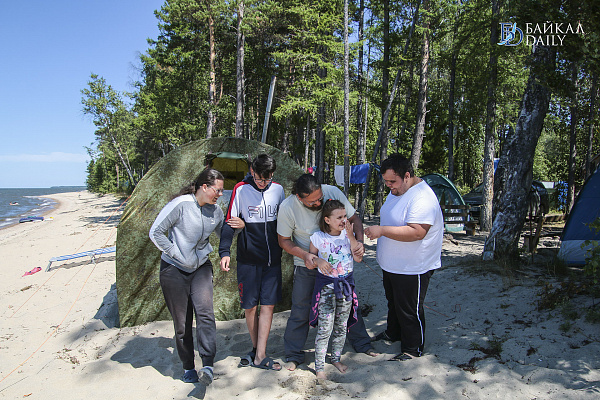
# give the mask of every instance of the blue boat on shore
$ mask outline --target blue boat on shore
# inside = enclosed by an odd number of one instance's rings
[[[39,221],[43,221],[44,219],[44,217],[40,216],[28,216],[19,219],[19,223],[30,222]]]

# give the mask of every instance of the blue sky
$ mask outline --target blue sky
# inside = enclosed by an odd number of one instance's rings
[[[148,47],[146,39],[158,37],[158,22],[153,12],[162,6],[165,0],[57,0],[53,1],[23,0],[2,3],[3,22],[0,26],[0,35],[3,39],[0,69],[0,188],[44,187],[85,184],[88,157],[85,147],[93,147],[95,127],[89,118],[82,113],[81,90],[86,87],[91,73],[99,74],[117,91],[132,91],[131,83],[137,79],[138,54],[146,51]]]

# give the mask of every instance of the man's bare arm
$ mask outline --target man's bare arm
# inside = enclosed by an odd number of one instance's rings
[[[371,239],[376,239],[382,236],[395,240],[406,242],[418,241],[423,239],[431,227],[429,224],[408,224],[405,226],[374,226],[368,227],[365,231],[366,235]]]
[[[362,222],[358,215],[355,214],[347,220],[354,226],[353,230],[356,240],[360,242],[364,242],[364,230]]]
[[[364,240],[364,232],[362,223],[358,215],[355,214],[346,221],[353,225],[353,231],[356,239],[356,243],[351,247],[353,256],[355,260],[360,259],[361,261],[365,251],[363,242]]]
[[[278,234],[278,242],[281,248],[288,253],[292,255],[300,258],[304,260],[305,266],[309,269],[314,269],[316,266],[313,259],[318,258],[318,256],[302,249],[296,244],[291,240],[291,237],[284,237]]]

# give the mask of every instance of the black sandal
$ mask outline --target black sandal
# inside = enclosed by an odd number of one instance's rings
[[[411,360],[416,357],[414,357],[409,354],[405,353],[401,353],[391,358],[389,361],[404,361]]]
[[[258,364],[253,363],[252,366],[258,368],[269,370],[277,371],[281,371],[283,368],[280,363],[276,361],[269,357],[266,357]],[[277,365],[279,368],[274,367]]]

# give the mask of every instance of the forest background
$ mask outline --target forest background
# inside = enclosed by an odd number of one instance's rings
[[[132,93],[115,91],[102,76],[93,74],[82,92],[83,110],[97,126],[95,146],[89,148],[88,189],[97,192],[130,191],[156,161],[172,150],[191,141],[211,137],[233,136],[260,140],[268,120],[267,143],[281,149],[306,170],[314,165],[320,182],[333,183],[333,166],[379,163],[394,151],[409,156],[417,174],[440,173],[449,177],[463,194],[483,181],[485,190],[480,228],[491,232],[489,239],[500,252],[514,253],[514,244],[527,212],[526,199],[532,179],[567,183],[567,197],[564,211],[570,210],[577,189],[591,172],[593,157],[600,152],[596,125],[600,39],[594,28],[600,19],[600,6],[595,1],[525,0],[417,0],[413,1],[363,0],[300,1],[296,0],[167,0],[156,13],[160,34],[148,40],[148,49],[137,61],[140,76]],[[385,195],[382,181],[373,178],[365,191],[360,185],[346,185],[346,191],[355,203],[377,213]],[[265,118],[271,83],[275,84],[270,114]],[[504,220],[497,220],[498,210],[516,210]],[[501,159],[494,179],[493,158]]]

